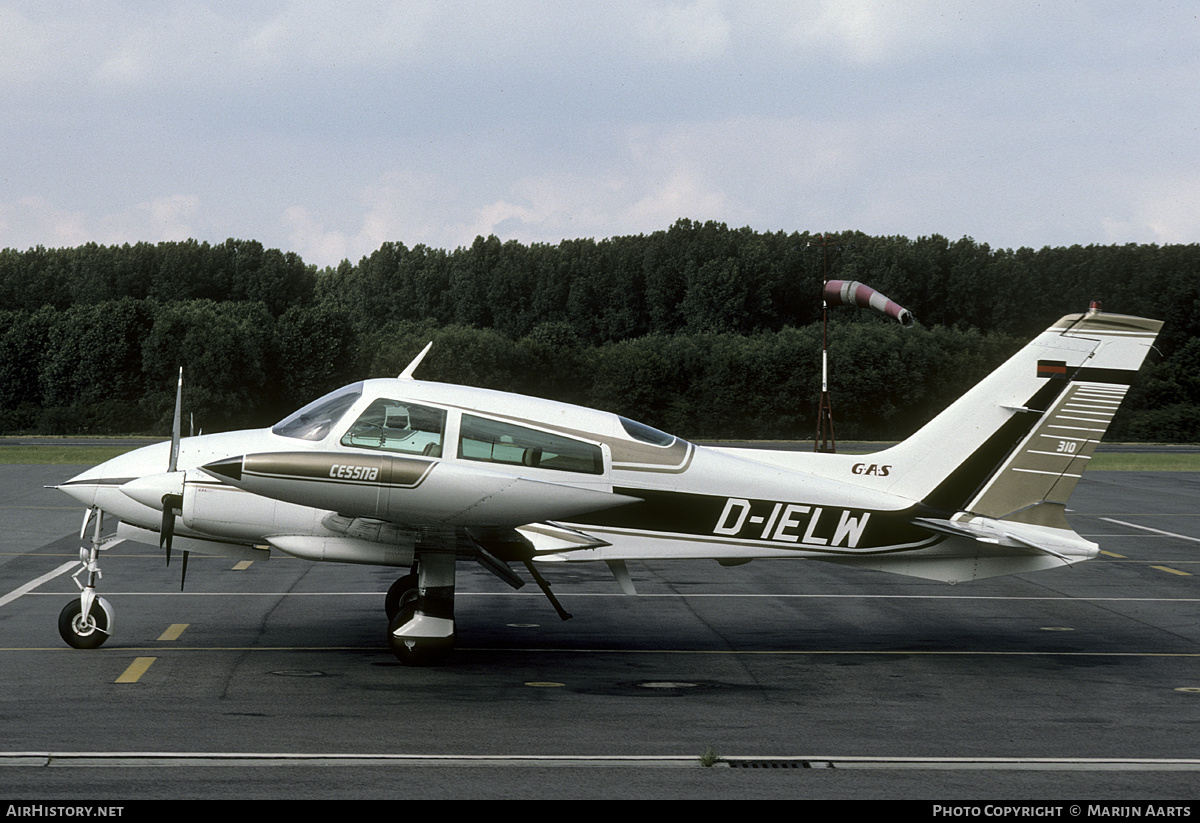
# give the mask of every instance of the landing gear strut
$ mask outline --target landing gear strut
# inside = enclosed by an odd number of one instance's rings
[[[389,645],[394,655],[403,663],[414,666],[435,665],[443,661],[453,648],[456,640],[456,633],[453,614],[456,558],[454,551],[424,550],[420,554],[417,566],[415,597],[411,585],[414,581],[411,574],[401,578],[389,590],[386,607],[394,600],[397,610],[390,620],[388,632]]]
[[[88,509],[85,515],[81,535],[81,540],[86,533],[89,522],[94,516],[95,523],[91,543],[80,547],[80,559],[81,567],[72,578],[81,590],[80,597],[69,602],[60,613],[58,624],[60,635],[67,644],[77,649],[94,649],[102,645],[113,632],[114,612],[107,600],[97,595],[95,587],[98,579],[102,576],[98,563],[99,553],[106,543],[102,538],[103,511],[99,509]],[[80,582],[80,576],[86,573],[86,582]]]

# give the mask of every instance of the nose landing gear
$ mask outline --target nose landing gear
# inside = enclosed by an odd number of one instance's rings
[[[101,575],[98,561],[100,551],[119,541],[115,538],[102,538],[103,511],[97,508],[89,508],[85,514],[80,536],[82,540],[93,517],[95,521],[92,539],[88,545],[80,546],[81,567],[72,578],[81,591],[80,596],[66,604],[60,614],[58,624],[60,635],[67,644],[77,649],[94,649],[102,645],[112,634],[114,622],[114,612],[107,600],[97,595],[95,586]],[[86,573],[86,582],[80,582],[80,576]]]

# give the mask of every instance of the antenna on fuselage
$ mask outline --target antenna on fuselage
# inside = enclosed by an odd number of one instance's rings
[[[408,365],[398,376],[399,379],[413,379],[413,373],[417,367],[432,347],[434,341],[430,341],[422,350]]]

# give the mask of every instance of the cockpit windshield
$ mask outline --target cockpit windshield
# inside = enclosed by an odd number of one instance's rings
[[[286,418],[272,428],[272,432],[278,435],[311,441],[319,441],[329,434],[330,430],[362,395],[364,385],[361,381],[332,392],[310,403]]]

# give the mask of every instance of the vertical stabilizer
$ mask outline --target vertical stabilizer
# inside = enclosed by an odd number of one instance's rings
[[[1091,311],[1062,318],[905,442],[877,455],[892,467],[888,490],[946,512],[967,512],[993,518],[1066,528],[1062,509],[1112,419],[1162,325],[1160,321]]]

